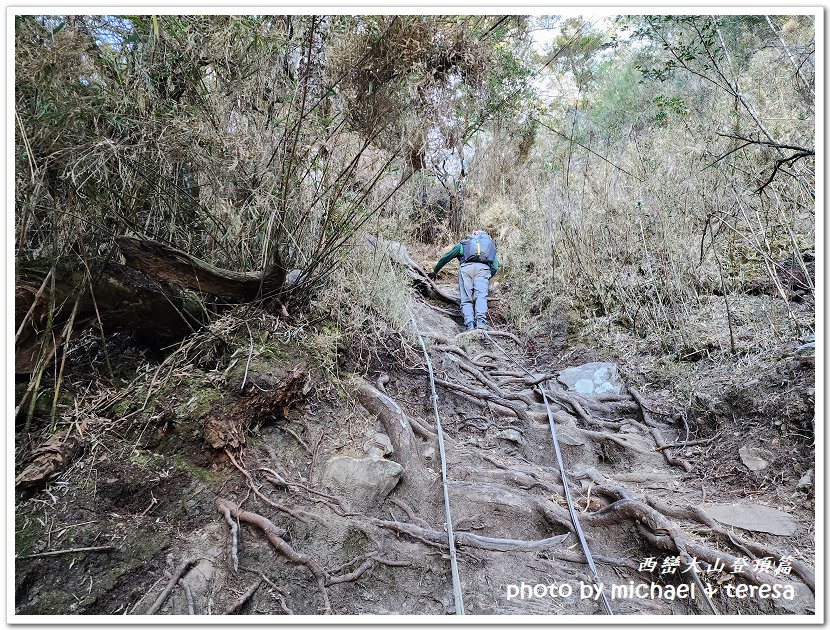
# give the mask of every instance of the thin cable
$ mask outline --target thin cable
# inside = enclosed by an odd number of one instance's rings
[[[587,562],[592,573],[595,585],[600,585],[598,573],[573,504],[572,498],[556,431],[553,416],[549,404],[545,389],[540,383],[536,388],[541,392],[546,409],[548,419],[566,501],[572,522]],[[500,346],[486,330],[483,331],[489,340],[512,362],[531,377],[536,376],[525,368]],[[608,615],[614,615],[603,589],[600,594],[604,607]]]
[[[447,471],[443,433],[441,425],[437,402],[438,399],[436,389],[433,368],[424,340],[418,328],[411,308],[407,305],[409,312],[410,320],[421,345],[429,373],[431,392],[431,398],[435,415],[435,423],[439,446],[444,501],[446,516],[446,524],[450,553],[450,558],[456,615],[465,615],[458,568],[447,482]]]

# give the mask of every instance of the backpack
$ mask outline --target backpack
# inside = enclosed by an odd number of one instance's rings
[[[495,259],[496,255],[496,245],[485,232],[481,232],[477,235],[468,235],[461,243],[463,247],[463,254],[461,260],[461,264],[472,262],[478,262],[488,264],[492,263]]]

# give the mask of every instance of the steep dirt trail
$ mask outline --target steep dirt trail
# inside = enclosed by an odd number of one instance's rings
[[[100,442],[43,496],[18,506],[18,540],[41,540],[28,552],[52,547],[54,532],[71,532],[58,546],[112,545],[112,550],[83,556],[28,554],[18,560],[16,607],[23,613],[166,614],[452,614],[454,610],[439,462],[429,381],[423,358],[410,346],[400,346],[395,367],[377,356],[360,376],[340,374],[338,390],[320,380],[304,405],[287,412],[288,393],[301,374],[300,361],[270,341],[245,360],[238,350],[211,372],[171,359],[162,367],[175,387],[162,398],[159,411],[139,406],[127,415],[139,430],[98,434]],[[669,410],[661,410],[632,390],[590,398],[567,389],[548,366],[538,364],[508,331],[462,333],[448,308],[414,300],[414,320],[426,340],[435,370],[439,408],[447,445],[448,489],[455,531],[460,580],[467,615],[604,615],[566,507],[546,412],[537,384],[547,388],[574,503],[614,614],[710,614],[709,601],[700,589],[715,588],[710,602],[722,614],[809,614],[813,611],[811,546],[801,552],[794,541],[809,536],[809,524],[800,524],[797,537],[758,534],[721,525],[698,508],[711,500],[687,483],[686,465],[671,448],[657,448],[679,439]],[[269,319],[236,321],[247,354],[249,338],[268,339]],[[208,449],[203,438],[219,419],[239,423],[211,436],[233,436],[226,449]],[[256,428],[253,420],[274,407],[284,420]],[[743,597],[726,593],[739,584],[758,587]],[[210,348],[207,337],[191,340],[191,348]],[[211,392],[212,406],[198,402],[205,390]],[[56,571],[65,577],[60,587],[49,579]],[[221,333],[229,337],[234,329],[220,321]],[[694,580],[692,563],[702,570]]]
[[[563,546],[573,552],[570,558],[543,552],[516,552],[494,556],[477,568],[469,565],[467,611],[523,613],[602,613],[597,597],[582,599],[578,590],[592,583],[571,525],[562,510],[565,504],[544,405],[535,384],[546,384],[572,492],[593,553],[598,557],[599,577],[609,597],[613,585],[647,584],[650,590],[626,591],[618,588],[612,608],[618,613],[705,614],[715,609],[726,614],[789,612],[807,613],[813,606],[810,590],[797,580],[792,583],[794,599],[732,596],[731,581],[741,579],[733,570],[747,564],[746,574],[751,583],[787,583],[787,555],[746,534],[729,531],[697,508],[706,500],[684,482],[684,475],[692,466],[664,446],[676,435],[669,416],[661,418],[637,391],[601,396],[583,396],[564,387],[545,369],[527,369],[521,346],[510,334],[457,333],[456,324],[438,321],[445,315],[420,310],[420,328],[433,339],[433,361],[446,372],[441,395],[443,412],[455,430],[455,457],[451,456],[450,477],[456,479],[453,497],[453,518],[471,524],[479,534],[537,540],[557,531],[570,532]],[[696,597],[671,599],[671,589],[650,589],[652,583],[663,586],[695,585]],[[799,565],[806,582],[812,581],[809,567]],[[726,568],[724,572],[713,571],[719,560]],[[711,597],[700,592],[708,587]],[[478,489],[468,486],[474,479]]]

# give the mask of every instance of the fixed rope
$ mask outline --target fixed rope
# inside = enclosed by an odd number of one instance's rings
[[[447,529],[455,606],[455,614],[460,615],[465,614],[457,561],[456,551],[447,482],[447,471],[444,440],[437,401],[438,400],[432,363],[423,338],[418,328],[411,307],[409,313],[411,323],[421,345],[428,370],[430,380],[431,396],[435,417],[435,424],[439,447],[444,501],[446,517],[446,529]]]
[[[595,585],[600,585],[598,573],[574,507],[555,426],[553,415],[548,400],[545,388],[540,383],[536,386],[542,395],[548,419],[565,497],[571,520],[580,543],[587,562],[592,574]],[[536,376],[513,358],[487,331],[482,330],[493,345],[497,348],[513,363],[531,377]],[[603,606],[608,615],[614,615],[603,589],[600,593]]]

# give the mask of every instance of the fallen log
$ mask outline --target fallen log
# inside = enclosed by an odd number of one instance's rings
[[[274,296],[280,292],[285,284],[286,271],[279,261],[264,272],[241,272],[224,269],[195,257],[183,251],[156,241],[123,236],[116,238],[116,242],[128,266],[156,279],[181,287],[213,295],[235,297],[248,301]]]
[[[126,331],[139,344],[156,351],[177,342],[204,324],[205,308],[191,295],[174,286],[153,281],[143,274],[123,265],[105,262],[87,271],[81,263],[29,261],[18,265],[16,272],[15,295],[15,369],[18,374],[32,373],[46,343],[53,347],[64,326],[72,319],[71,339],[92,323],[101,323],[104,337],[115,331]]]

